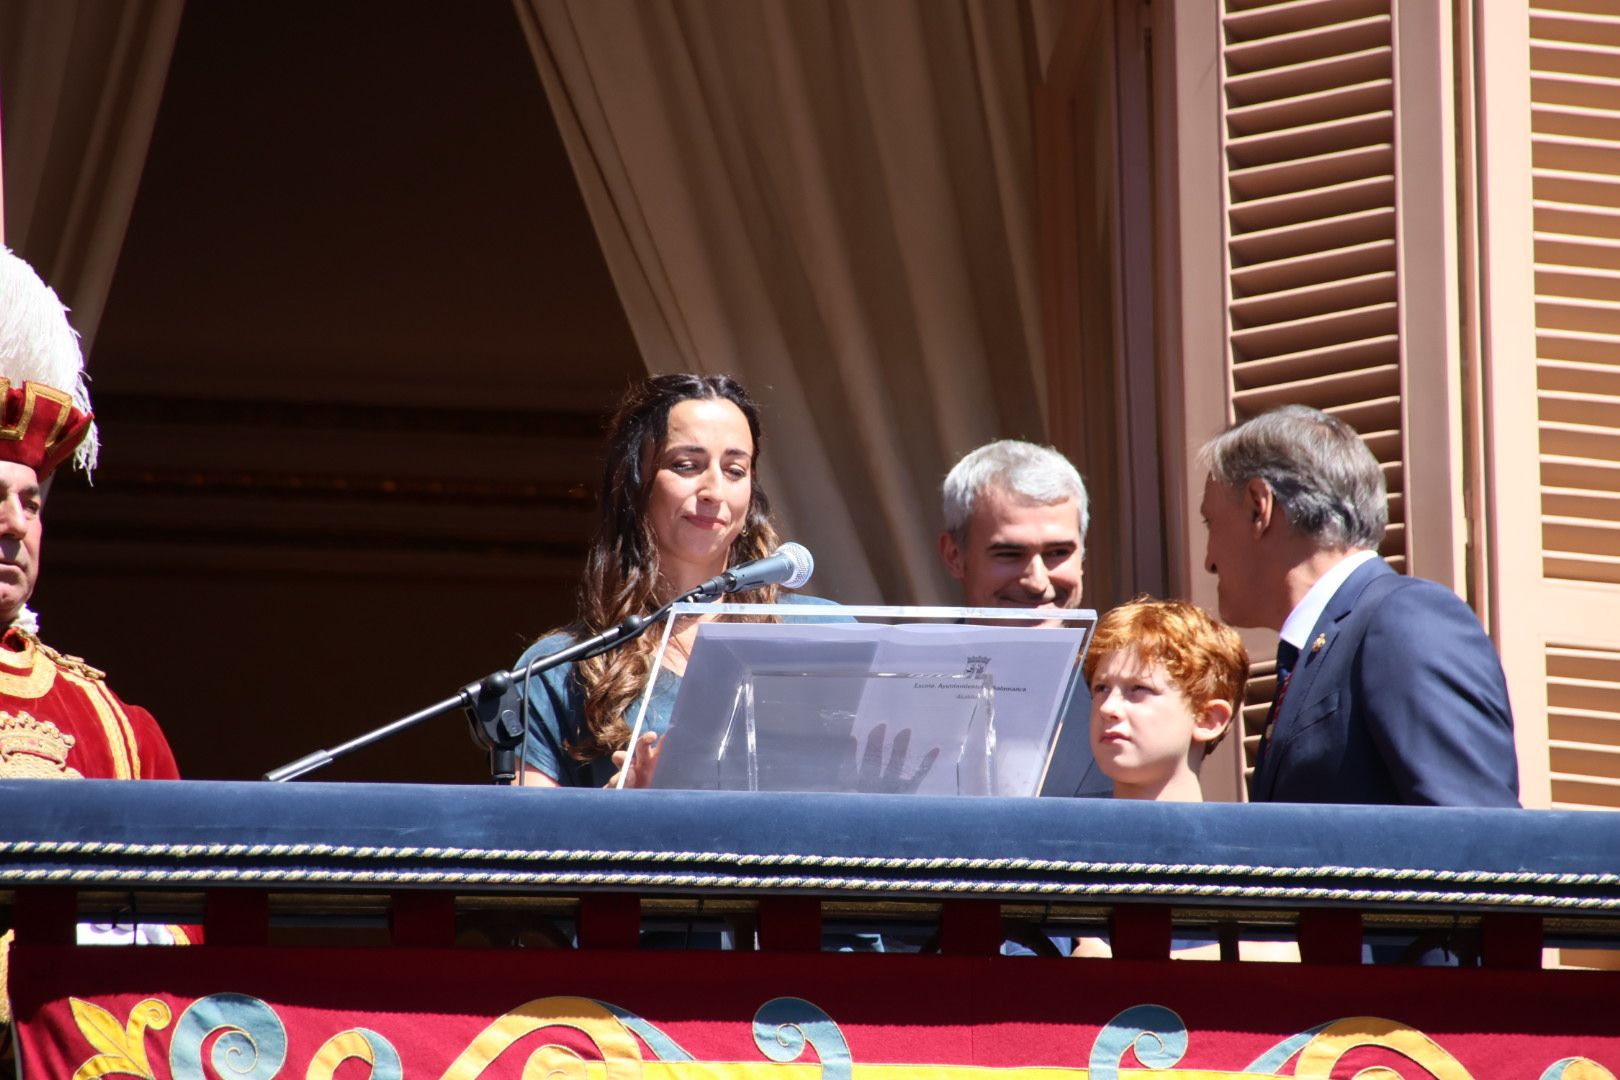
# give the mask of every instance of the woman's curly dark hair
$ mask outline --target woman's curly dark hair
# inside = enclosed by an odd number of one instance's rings
[[[631,389],[621,401],[609,425],[608,447],[598,498],[598,520],[578,594],[578,633],[591,636],[619,623],[632,614],[645,614],[670,597],[659,596],[659,553],[646,513],[672,407],[686,400],[726,400],[737,406],[747,421],[754,447],[752,466],[757,467],[761,444],[759,407],[731,376],[684,373],[652,376]],[[623,647],[578,663],[577,672],[585,693],[586,736],[569,750],[579,760],[595,759],[627,746],[630,732],[624,716],[650,676],[658,636],[650,633]],[[752,497],[743,528],[732,545],[727,564],[733,566],[770,554],[777,547],[777,535],[769,519],[769,501],[752,467]],[[774,603],[779,590],[773,586],[731,598],[732,602]]]

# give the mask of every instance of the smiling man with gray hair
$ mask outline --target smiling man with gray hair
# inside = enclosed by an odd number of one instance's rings
[[[1208,471],[1201,509],[1208,534],[1206,569],[1217,575],[1220,615],[1229,624],[1279,630],[1278,691],[1264,728],[1250,793],[1251,801],[1517,806],[1517,767],[1510,705],[1499,658],[1473,612],[1453,592],[1434,582],[1398,575],[1376,554],[1387,524],[1387,495],[1380,465],[1352,427],[1305,406],[1284,406],[1235,426],[1205,445],[1202,456]]]
[[[1071,462],[1056,450],[1019,440],[999,440],[969,452],[953,467],[942,485],[944,529],[939,538],[939,553],[948,572],[960,582],[965,606],[982,607],[1076,609],[1080,604],[1083,575],[1084,535],[1090,518],[1084,482]],[[1107,796],[1113,785],[1097,767],[1089,744],[1089,693],[1080,685],[1070,701],[1042,790],[1043,795]]]

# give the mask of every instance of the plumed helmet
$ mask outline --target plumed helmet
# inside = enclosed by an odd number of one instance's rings
[[[87,473],[95,466],[98,446],[77,334],[68,322],[67,310],[56,295],[24,260],[0,245],[0,391],[0,458],[31,466],[42,479],[68,458]]]

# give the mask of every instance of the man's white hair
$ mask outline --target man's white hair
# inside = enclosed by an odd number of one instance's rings
[[[0,245],[0,373],[14,388],[29,380],[70,394],[76,407],[87,414],[91,409],[78,336],[68,321],[67,310],[53,290],[40,279],[31,266],[8,249]],[[75,465],[88,472],[95,464],[100,441],[93,425],[73,456]]]
[[[1073,497],[1077,505],[1079,530],[1082,546],[1089,523],[1088,497],[1082,478],[1071,462],[1055,449],[1019,440],[1002,440],[982,446],[966,455],[951,469],[942,486],[942,498],[945,527],[960,544],[965,541],[966,529],[978,498],[992,487],[1035,503],[1052,504]]]

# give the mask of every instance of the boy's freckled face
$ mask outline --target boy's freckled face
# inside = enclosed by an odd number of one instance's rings
[[[1124,648],[1100,659],[1091,678],[1092,705],[1090,719],[1091,746],[1100,768],[1117,784],[1143,785],[1165,780],[1187,764],[1197,715],[1193,706],[1159,661],[1147,662],[1134,650]]]

